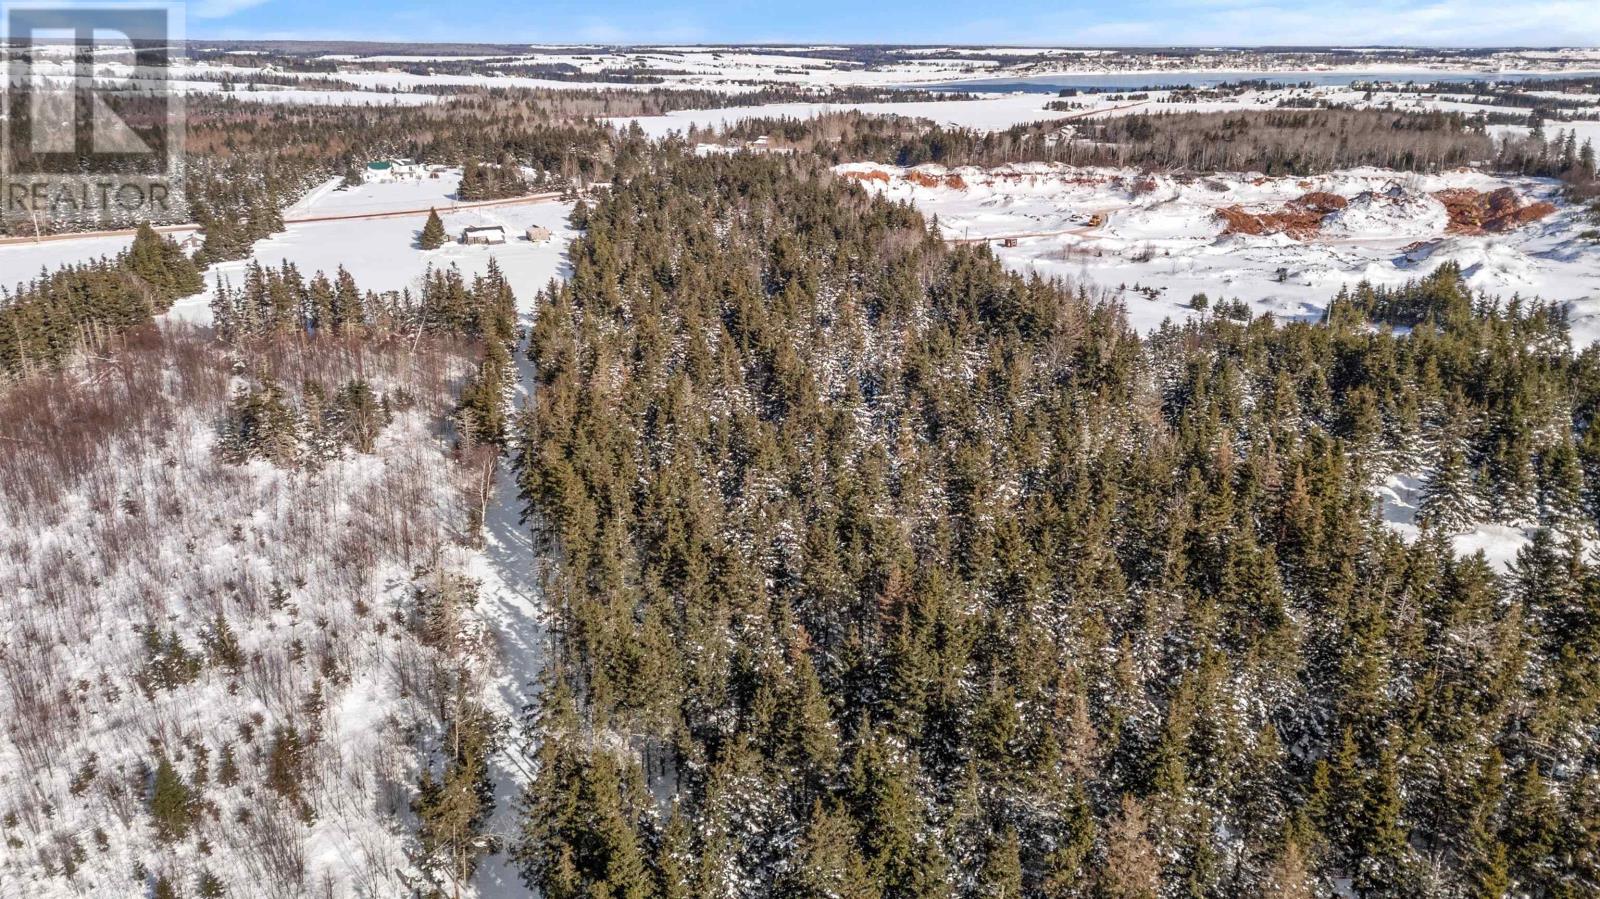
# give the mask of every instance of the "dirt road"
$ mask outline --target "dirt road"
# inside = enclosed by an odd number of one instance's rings
[[[945,238],[946,242],[956,245],[974,245],[988,243],[995,243],[1010,239],[1017,240],[1029,238],[1064,236],[1077,236],[1093,239],[1097,236],[1093,232],[1104,225],[1109,213],[1127,207],[1117,206],[1103,209],[1092,212],[1088,223],[1070,228],[1044,231],[1021,232],[977,237]]]
[[[559,199],[559,191],[504,199],[474,202],[460,202],[413,209],[366,213],[314,216],[285,219],[284,224],[289,225],[349,220],[374,220],[427,214],[431,208],[443,214],[456,211],[541,202]],[[0,237],[0,246],[41,243],[134,235],[135,228],[45,235],[38,237]],[[198,224],[155,226],[157,233],[176,233],[197,230]]]

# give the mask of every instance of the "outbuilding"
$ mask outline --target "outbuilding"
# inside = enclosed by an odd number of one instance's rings
[[[537,243],[541,243],[549,241],[553,235],[551,230],[543,226],[530,226],[526,231],[526,239],[531,242]]]
[[[468,227],[463,230],[461,242],[465,244],[506,244],[506,233],[503,226],[494,225],[492,226],[482,226]]]

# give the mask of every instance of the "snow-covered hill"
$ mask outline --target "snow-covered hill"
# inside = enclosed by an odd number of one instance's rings
[[[1364,281],[1396,286],[1451,260],[1461,265],[1471,286],[1494,295],[1537,297],[1571,304],[1575,341],[1585,344],[1600,339],[1600,246],[1579,237],[1592,226],[1583,209],[1564,204],[1558,183],[1531,178],[1504,178],[1466,169],[1426,175],[1362,168],[1302,178],[1229,173],[1200,177],[1032,163],[986,169],[927,165],[909,169],[871,163],[851,163],[835,169],[870,190],[912,202],[937,221],[947,239],[987,242],[1010,267],[1112,289],[1124,295],[1130,319],[1142,330],[1197,313],[1190,298],[1203,291],[1212,299],[1243,299],[1259,310],[1285,318],[1316,316],[1340,287]],[[1555,210],[1503,231],[1457,228],[1437,194],[1455,189],[1482,195],[1509,188],[1521,206],[1550,202]],[[1261,220],[1259,229],[1232,223],[1224,210]],[[1333,206],[1276,220],[1319,201]],[[1283,222],[1310,221],[1309,235]]]
[[[0,676],[0,896],[146,898],[162,881],[190,897],[221,887],[229,897],[394,897],[422,884],[412,800],[448,704],[438,672],[468,666],[476,700],[500,722],[502,741],[490,764],[498,808],[490,832],[509,837],[526,769],[515,723],[532,695],[544,648],[536,561],[512,479],[481,455],[456,457],[448,417],[475,356],[471,347],[409,340],[380,344],[322,339],[240,357],[204,331],[170,318],[160,331],[55,378],[29,382],[0,399]],[[538,291],[564,270],[566,204],[486,210],[507,223],[549,222],[558,232],[551,243],[416,250],[411,218],[308,223],[257,245],[256,258],[268,265],[287,258],[308,272],[344,263],[367,286],[404,289],[430,264],[457,264],[470,274],[498,259],[527,318]],[[357,378],[367,381],[394,415],[369,454],[348,449],[321,465],[282,469],[264,461],[228,462],[216,451],[234,389],[270,378],[297,404],[311,379],[332,391]],[[471,606],[461,641],[446,649],[423,638],[424,596],[439,583],[459,583]],[[179,835],[163,822],[156,784],[178,778],[191,813]],[[483,896],[513,894],[521,885],[502,857],[492,856],[480,870]],[[332,192],[331,206],[381,200],[404,205],[418,198],[370,191]],[[203,297],[176,310],[203,315]],[[483,212],[446,216],[453,228]],[[330,197],[313,195],[309,206],[326,210]]]

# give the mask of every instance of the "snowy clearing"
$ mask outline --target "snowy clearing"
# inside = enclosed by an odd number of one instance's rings
[[[916,204],[951,240],[988,240],[1001,260],[1014,269],[1122,291],[1131,322],[1142,331],[1195,314],[1189,298],[1203,291],[1212,299],[1243,299],[1260,311],[1286,319],[1316,317],[1340,287],[1365,281],[1393,286],[1421,276],[1448,260],[1460,263],[1471,285],[1495,295],[1538,297],[1571,305],[1574,340],[1581,346],[1600,339],[1600,246],[1577,236],[1591,227],[1582,210],[1561,204],[1559,184],[1538,179],[1498,177],[1468,170],[1425,175],[1366,168],[1305,178],[1268,178],[1250,173],[1183,178],[1112,169],[1083,169],[1047,164],[1016,164],[991,170],[922,166],[911,170],[863,162],[836,167],[874,192]],[[1507,186],[1526,202],[1547,201],[1558,205],[1554,214],[1506,233],[1478,235],[1447,233],[1444,209],[1431,194],[1451,187],[1488,192]],[[1252,212],[1271,212],[1315,191],[1336,195],[1350,204],[1324,219],[1321,235],[1301,241],[1286,234],[1227,234],[1217,211],[1235,205]]]
[[[289,224],[285,231],[255,244],[252,258],[267,266],[289,261],[307,275],[322,269],[331,275],[341,264],[364,290],[386,291],[413,288],[428,268],[457,265],[468,278],[485,271],[491,258],[497,261],[520,298],[525,303],[555,275],[562,263],[570,204],[548,201],[453,210],[460,172],[444,172],[440,178],[366,184],[354,189],[338,189],[338,179],[330,180],[284,211],[285,219],[343,215],[380,215],[400,210],[424,210],[412,216]],[[131,235],[0,245],[0,284],[13,286],[59,266],[115,255],[132,243]],[[210,294],[221,279],[236,283],[249,260],[215,264],[207,274],[207,291],[174,303],[169,317],[199,323],[210,322]],[[415,245],[430,206],[437,209],[452,239],[436,251],[423,251]],[[500,246],[464,245],[457,240],[463,228],[482,225],[503,225],[512,239]],[[528,227],[547,226],[554,235],[549,241],[534,243],[523,238]]]

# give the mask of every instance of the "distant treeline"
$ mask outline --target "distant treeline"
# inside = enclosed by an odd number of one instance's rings
[[[837,162],[867,159],[906,165],[929,163],[988,166],[1027,161],[1210,171],[1259,171],[1271,175],[1303,175],[1368,164],[1408,171],[1430,171],[1493,159],[1495,142],[1471,118],[1455,113],[1340,109],[1157,113],[1023,125],[991,133],[866,116],[851,112],[805,120],[748,120],[735,128],[735,136],[773,135],[801,147],[808,147]]]
[[[252,242],[281,229],[280,211],[317,184],[379,158],[406,157],[437,164],[462,166],[468,159],[509,160],[546,172],[561,182],[583,182],[608,178],[612,138],[603,127],[581,120],[602,114],[639,114],[639,104],[619,105],[614,113],[589,96],[561,99],[481,92],[442,103],[414,108],[265,104],[219,96],[195,95],[187,98],[184,185],[187,208],[175,210],[173,222],[195,222],[205,227],[206,244],[199,254],[202,263],[241,258]],[[164,112],[160,98],[130,94],[107,97],[108,104],[130,121],[152,121]],[[99,221],[42,226],[44,231],[134,227],[139,221],[109,217]],[[6,222],[0,233],[15,233],[20,226]],[[30,163],[22,156],[17,169],[26,172]],[[32,222],[20,225],[21,232],[32,234]]]

